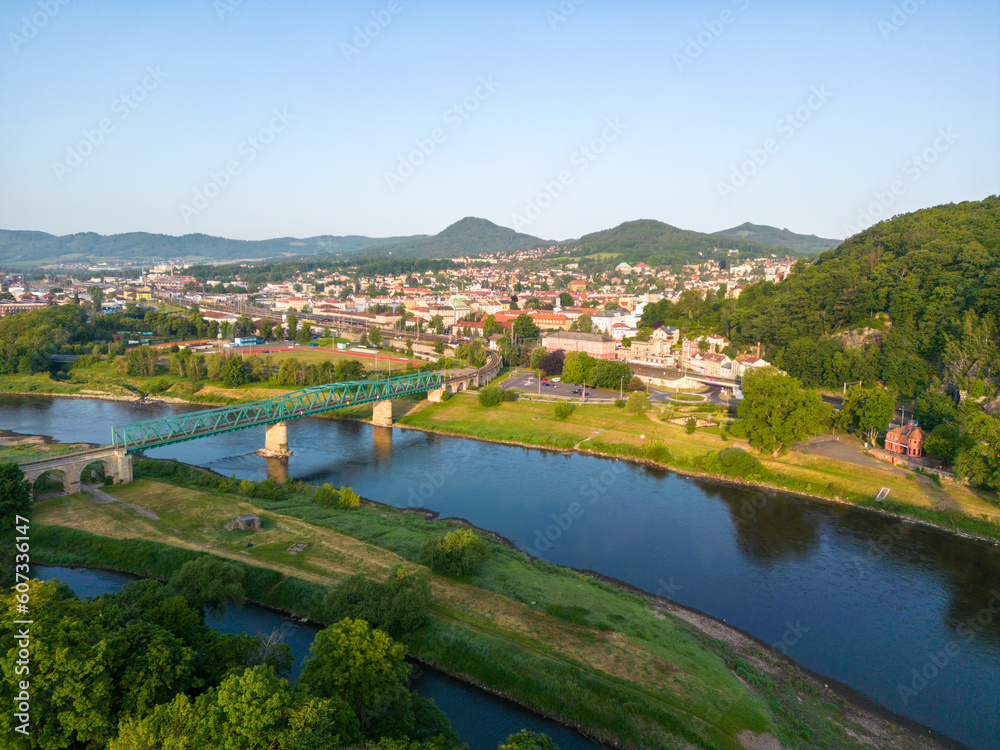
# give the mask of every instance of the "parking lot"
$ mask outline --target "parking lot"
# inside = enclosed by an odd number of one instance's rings
[[[515,390],[528,394],[534,394],[542,397],[546,396],[583,401],[612,401],[619,398],[619,392],[591,387],[587,387],[585,397],[582,385],[554,382],[550,379],[539,381],[533,373],[519,373],[513,375],[501,384],[502,388]],[[626,391],[625,397],[629,396]]]

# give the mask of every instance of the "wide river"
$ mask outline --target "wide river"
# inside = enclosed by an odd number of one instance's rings
[[[713,615],[779,648],[805,667],[846,684],[880,704],[977,749],[997,750],[1000,738],[1000,548],[839,505],[716,485],[612,460],[518,448],[356,423],[306,418],[289,423],[288,436],[293,455],[285,466],[253,455],[265,440],[262,427],[153,450],[150,456],[172,458],[242,478],[258,479],[280,471],[304,481],[350,485],[363,496],[400,507],[419,505],[499,533],[532,554],[561,565],[593,570]],[[59,441],[109,443],[110,425],[192,410],[186,407],[27,397],[0,397],[0,429],[51,436]]]

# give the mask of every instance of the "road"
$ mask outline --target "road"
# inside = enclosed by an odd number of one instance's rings
[[[501,384],[502,388],[540,396],[558,397],[583,402],[582,388],[579,384],[554,383],[550,380],[541,382],[536,378],[533,372],[518,371]],[[629,395],[629,391],[623,391],[588,387],[585,400],[593,402],[610,402]],[[721,397],[722,386],[713,386],[703,393],[705,400],[699,403],[726,405],[730,403]],[[647,386],[651,403],[670,403],[669,392]]]

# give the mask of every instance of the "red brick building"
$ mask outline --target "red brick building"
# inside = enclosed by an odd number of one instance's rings
[[[914,457],[922,457],[922,446],[925,436],[915,420],[911,420],[908,424],[888,431],[885,440],[885,448],[888,452]]]

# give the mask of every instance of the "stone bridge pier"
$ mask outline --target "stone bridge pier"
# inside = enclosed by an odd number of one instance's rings
[[[385,400],[374,403],[372,424],[376,426],[387,427],[391,427],[393,418],[392,413],[392,400]]]
[[[287,422],[278,422],[267,426],[265,436],[265,447],[254,452],[258,455],[267,458],[287,458],[293,454],[288,448],[287,431]]]

